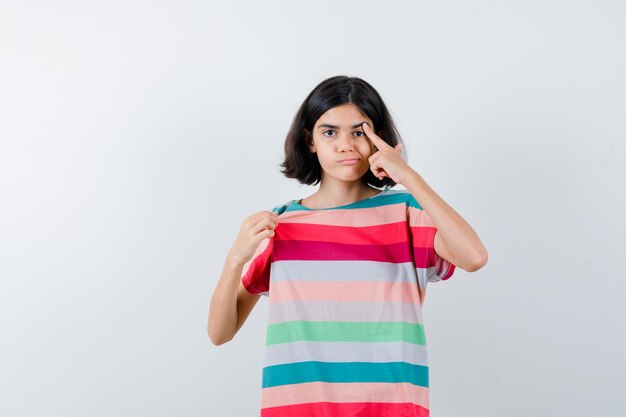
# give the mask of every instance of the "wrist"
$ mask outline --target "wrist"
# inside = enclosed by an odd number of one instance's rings
[[[230,251],[227,255],[226,260],[226,264],[229,268],[234,269],[243,268],[246,262],[245,260],[231,252]]]
[[[401,180],[400,184],[406,188],[407,188],[417,181],[419,181],[420,175],[414,169],[409,166],[403,176]]]

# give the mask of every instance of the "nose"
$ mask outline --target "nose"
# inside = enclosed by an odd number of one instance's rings
[[[351,133],[347,132],[346,133],[342,133],[338,135],[339,137],[338,136],[337,146],[339,151],[346,151],[353,150],[354,148],[354,140]]]

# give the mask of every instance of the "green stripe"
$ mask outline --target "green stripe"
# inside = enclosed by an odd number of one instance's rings
[[[266,345],[292,342],[301,340],[327,342],[379,342],[402,341],[420,345],[426,345],[423,325],[405,322],[351,322],[329,321],[290,321],[268,325],[267,332]]]

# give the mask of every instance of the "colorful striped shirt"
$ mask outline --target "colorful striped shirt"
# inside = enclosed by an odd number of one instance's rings
[[[456,266],[434,252],[435,227],[425,211],[408,191],[387,189],[372,197],[350,204],[331,208],[313,209],[305,207],[293,200],[272,208],[280,214],[274,237],[264,239],[242,271],[241,282],[249,293],[265,295],[269,300],[264,363],[262,374],[261,417],[320,417],[357,416],[368,417],[401,416],[424,417],[429,416],[429,374],[422,311],[427,282],[446,280],[452,276]]]

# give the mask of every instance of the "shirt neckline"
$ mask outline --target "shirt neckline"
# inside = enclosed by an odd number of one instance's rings
[[[349,208],[363,203],[364,202],[375,198],[388,191],[390,189],[386,189],[380,190],[377,194],[349,204],[331,207],[325,208],[310,208],[302,205],[297,202],[303,199],[296,200],[292,200],[293,205],[297,206],[305,210],[314,211],[329,210]]]

